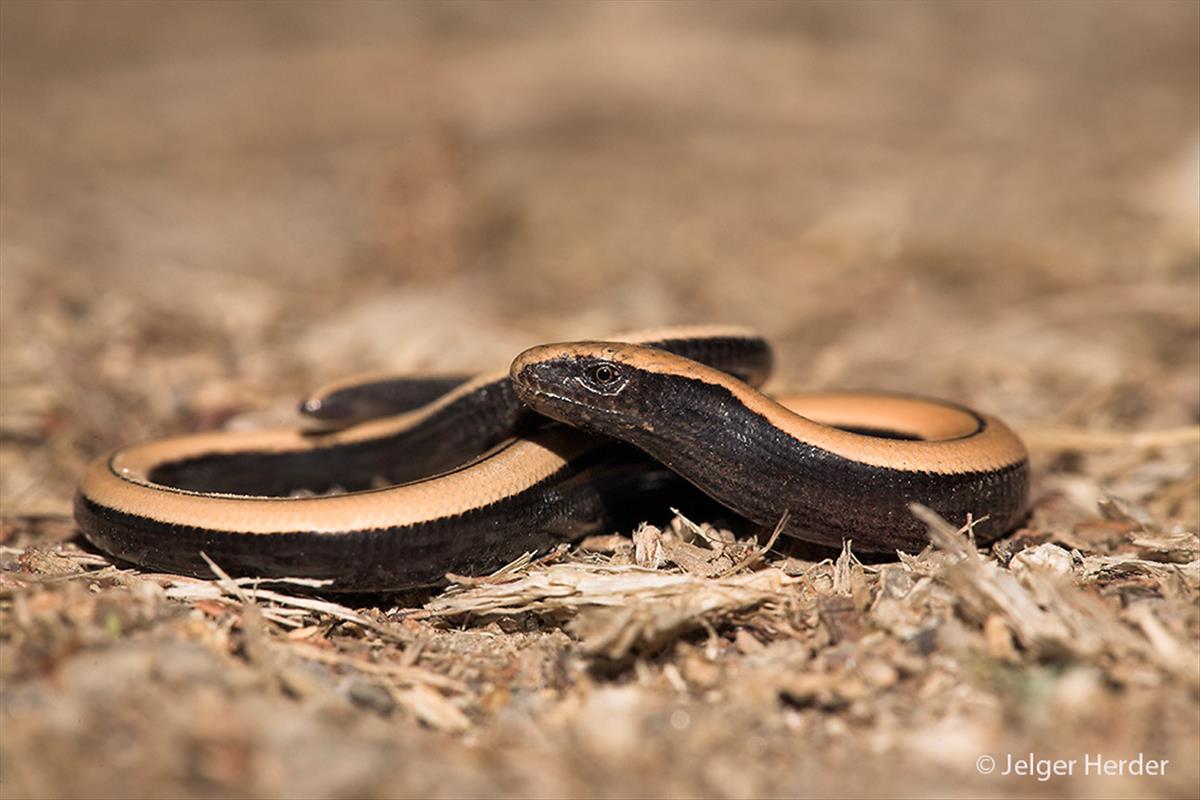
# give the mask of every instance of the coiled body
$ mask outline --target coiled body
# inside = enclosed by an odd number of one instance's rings
[[[359,423],[337,432],[312,434],[290,429],[241,434],[213,433],[165,439],[121,448],[94,462],[81,481],[75,500],[75,517],[85,536],[101,550],[144,567],[202,575],[212,574],[201,552],[230,572],[268,577],[295,577],[325,580],[329,591],[375,591],[434,583],[450,572],[480,575],[519,556],[622,524],[640,508],[634,501],[673,481],[670,473],[633,449],[560,426],[547,427],[547,421],[521,407],[506,369],[464,381],[420,408]],[[770,372],[771,350],[761,338],[740,328],[709,326],[633,333],[624,338],[683,353],[757,384]],[[352,391],[338,388],[346,418],[367,417],[408,406],[412,394],[370,392],[365,414]],[[332,489],[340,493],[318,496],[295,496]]]
[[[1024,448],[1001,422],[951,404],[915,398],[859,393],[800,395],[771,400],[753,388],[769,372],[770,350],[762,339],[741,329],[708,327],[630,335],[627,342],[544,346],[523,353],[507,371],[470,379],[442,378],[442,386],[405,386],[395,377],[333,389],[337,403],[317,403],[334,422],[358,422],[333,433],[309,434],[293,430],[180,437],[120,449],[93,464],[79,484],[75,516],[88,539],[106,552],[145,567],[208,575],[203,554],[235,574],[324,579],[330,591],[390,590],[437,582],[448,572],[477,574],[489,571],[524,553],[638,521],[649,504],[663,506],[659,492],[683,479],[743,516],[770,526],[789,511],[791,534],[830,546],[852,537],[858,550],[920,549],[925,530],[908,512],[908,502],[922,502],[957,523],[987,515],[976,534],[984,540],[1011,528],[1024,508],[1028,477]],[[348,492],[297,497],[295,491],[328,492],[331,487]],[[380,478],[395,485],[371,488]]]

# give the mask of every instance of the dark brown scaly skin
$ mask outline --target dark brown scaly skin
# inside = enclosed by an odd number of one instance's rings
[[[340,386],[319,396],[306,399],[300,406],[301,413],[320,421],[343,426],[367,419],[382,417],[411,411],[434,401],[470,380],[472,375],[441,375],[424,377],[402,376],[362,380],[353,384]]]
[[[91,542],[110,554],[144,567],[201,576],[213,574],[201,552],[232,574],[262,577],[290,577],[331,581],[321,591],[385,591],[440,583],[448,571],[471,575],[488,573],[529,551],[544,552],[558,543],[573,541],[589,534],[635,524],[635,517],[647,509],[629,500],[671,488],[674,476],[629,447],[559,427],[531,435],[570,456],[562,468],[518,494],[456,514],[447,514],[410,525],[353,530],[334,534],[297,530],[261,535],[166,524],[145,515],[125,513],[92,501],[82,492],[75,499],[75,518]]]
[[[347,491],[367,490],[379,481],[400,484],[452,468],[532,426],[535,420],[522,411],[507,379],[496,379],[453,397],[416,425],[402,427],[393,434],[357,442],[341,442],[317,432],[309,436],[315,447],[301,452],[259,452],[217,453],[160,465],[149,476],[155,483],[196,491],[263,496],[286,496],[299,490],[325,493],[334,487]]]
[[[919,549],[925,542],[924,528],[909,515],[908,503],[922,502],[956,523],[971,514],[991,516],[975,530],[983,541],[1010,527],[1023,509],[1027,479],[1025,447],[1000,421],[940,402],[893,396],[830,393],[803,398],[812,420],[789,412],[733,377],[685,358],[642,345],[585,344],[534,348],[514,361],[511,379],[476,379],[411,415],[365,423],[314,446],[294,430],[195,435],[125,447],[94,463],[81,480],[75,514],[86,536],[105,551],[143,566],[208,574],[201,552],[239,574],[327,579],[331,591],[389,590],[437,582],[445,572],[486,572],[525,552],[622,524],[645,513],[635,497],[670,485],[672,475],[625,446],[553,425],[540,424],[473,461],[434,477],[384,489],[305,498],[268,496],[306,482],[352,482],[335,470],[345,465],[380,475],[400,442],[430,444],[399,453],[428,471],[448,451],[435,449],[439,431],[461,443],[487,441],[496,419],[521,420],[518,396],[553,418],[626,440],[655,456],[710,495],[748,518],[770,526],[785,510],[792,513],[791,534],[828,545],[852,536],[860,550]],[[761,378],[765,345],[753,337],[736,337],[727,345],[695,331],[685,342],[710,360]]]
[[[321,433],[312,434],[313,447],[302,452],[239,452],[235,454],[213,454],[158,466],[149,477],[156,483],[194,491],[283,497],[298,490],[325,492],[334,487],[347,491],[366,490],[381,481],[397,485],[456,467],[510,437],[529,432],[545,421],[524,409],[514,392],[508,374],[497,373],[494,380],[462,384],[439,394],[433,386],[426,394],[443,398],[432,413],[417,424],[403,427],[392,435],[349,443],[330,438],[325,446]],[[770,372],[772,355],[768,344],[758,336],[732,336],[665,338],[648,345],[691,358],[759,385]],[[352,387],[342,391],[339,404],[357,413],[371,405],[366,400],[360,409]],[[394,397],[390,412],[410,410],[411,392],[402,399]],[[370,384],[363,385],[365,394],[379,402]],[[409,379],[418,395],[420,379]]]
[[[300,404],[300,412],[313,419],[341,427],[361,421],[403,413],[433,402],[471,380],[471,375],[442,375],[423,377],[407,375],[375,375],[356,380],[342,381],[318,390]],[[761,338],[749,333],[737,335],[730,330],[716,336],[711,334],[693,335],[697,329],[670,329],[651,332],[644,344],[700,361],[727,372],[752,385],[762,385],[772,368],[772,352]]]
[[[606,352],[602,344],[534,348],[514,361],[512,376],[518,397],[542,414],[593,433],[600,433],[634,444],[723,504],[755,522],[769,526],[777,523],[786,510],[790,515],[787,534],[830,547],[852,538],[856,551],[918,551],[928,543],[926,526],[911,514],[909,503],[925,504],[953,524],[989,517],[973,529],[978,540],[985,543],[1012,528],[1023,514],[1028,490],[1028,465],[1023,457],[995,468],[940,473],[882,466],[840,455],[786,433],[725,386],[701,378],[637,367],[637,348],[626,346]],[[618,359],[609,356],[617,352],[634,356]],[[683,365],[681,373],[696,372]],[[982,427],[986,418],[975,415]]]
[[[298,577],[330,581],[321,591],[388,591],[440,582],[446,573],[484,574],[529,551],[540,551],[594,532],[622,529],[669,505],[662,498],[686,486],[675,475],[628,446],[552,423],[520,406],[507,373],[474,379],[411,414],[372,421],[318,439],[290,429],[239,434],[210,432],[123,447],[92,464],[81,479],[75,505],[76,520],[87,539],[106,552],[140,566],[203,575],[212,574],[202,553],[231,573],[265,578]],[[760,382],[769,370],[770,348],[757,336],[710,328],[660,342]],[[356,492],[287,497],[297,488],[321,489],[332,483]],[[375,490],[361,488],[377,474],[401,484]]]

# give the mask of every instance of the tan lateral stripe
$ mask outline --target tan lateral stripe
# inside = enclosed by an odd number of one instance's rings
[[[179,436],[125,448],[117,453],[118,467],[144,478],[152,468],[168,463],[206,456],[258,452],[278,454],[307,452],[345,444],[353,444],[389,437],[411,428],[465,395],[507,376],[507,372],[493,372],[473,379],[428,405],[410,412],[360,423],[352,427],[327,434],[306,435],[292,428],[249,432],[216,432]]]
[[[619,334],[612,337],[612,341],[641,344],[688,339],[706,339],[729,338],[752,339],[762,338],[758,333],[744,326],[728,325],[691,325],[687,326],[672,326],[641,330]],[[334,380],[321,386],[308,395],[307,400],[324,398],[336,392],[369,383],[407,379],[431,379],[452,377],[454,373],[416,375],[395,373],[381,370],[369,372]],[[503,372],[490,372],[480,376],[498,380],[508,375],[506,368]],[[478,387],[477,379],[472,379],[469,383],[472,389]],[[459,387],[451,392],[460,397],[459,390],[466,387]]]
[[[311,498],[243,497],[185,492],[140,482],[134,474],[119,474],[122,452],[92,465],[80,485],[84,495],[102,506],[162,523],[231,532],[266,534],[289,531],[311,531],[322,533],[406,526],[465,513],[514,496],[558,471],[590,445],[590,440],[573,431],[558,428],[527,439],[516,440],[467,467],[428,480],[381,490]],[[154,445],[145,445],[144,459],[152,458]]]
[[[870,428],[914,435],[930,441],[960,438],[977,433],[980,425],[978,417],[967,410],[930,401],[924,398],[884,393],[850,392],[822,392],[774,395],[775,401],[795,413],[827,426]]]
[[[629,365],[634,368],[693,379],[725,388],[749,409],[794,438],[848,459],[879,467],[899,470],[948,474],[995,470],[1018,463],[1027,457],[1024,446],[1012,431],[994,417],[979,415],[984,421],[983,429],[974,435],[947,441],[904,441],[853,433],[824,425],[793,412],[743,383],[699,363],[658,350],[622,344],[589,342],[585,343],[543,346],[526,352],[524,363],[564,356],[602,358]],[[950,428],[960,419],[961,410],[933,400],[874,395],[873,408],[883,421],[889,408],[894,414],[894,425],[901,425],[914,400],[925,404],[929,419],[944,415]]]
[[[218,432],[176,437],[156,443],[152,463],[139,460],[134,448],[124,455],[126,468],[146,472],[153,466],[202,456],[244,452],[299,453],[386,438],[414,427],[451,404],[487,385],[508,379],[509,369],[481,373],[426,406],[405,413],[364,421],[351,427],[324,434],[305,435],[293,428],[241,433]],[[682,339],[759,338],[752,330],[738,326],[706,325],[667,327],[623,334],[615,340],[643,343]]]

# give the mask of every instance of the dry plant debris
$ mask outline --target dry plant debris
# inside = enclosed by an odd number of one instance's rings
[[[478,742],[489,739],[517,698],[550,737],[601,737],[585,746],[625,752],[621,739],[648,723],[647,692],[660,684],[677,698],[670,725],[722,708],[771,713],[784,727],[827,744],[864,727],[881,753],[922,757],[970,782],[953,754],[994,749],[997,723],[1015,713],[1030,733],[1048,736],[1046,702],[1076,725],[1120,708],[1124,693],[1171,692],[1192,703],[1200,691],[1197,600],[1200,595],[1200,560],[1195,533],[1162,531],[1139,505],[1109,501],[1107,517],[1143,521],[1118,529],[1120,554],[1094,555],[1047,541],[1008,551],[1029,529],[981,554],[968,535],[918,507],[934,542],[925,552],[890,563],[863,565],[847,546],[837,558],[813,563],[775,556],[730,534],[677,517],[664,531],[646,526],[630,539],[607,539],[553,559],[522,559],[486,578],[456,581],[416,609],[354,608],[310,593],[320,587],[228,578],[215,563],[213,580],[129,572],[70,542],[3,550],[2,619],[9,634],[1,667],[7,680],[27,679],[71,660],[70,653],[133,635],[159,640],[164,626],[175,631],[166,641],[199,643],[201,649],[168,647],[144,679],[165,689],[205,672],[199,653],[220,652],[228,665],[202,681],[345,714],[353,709]],[[904,729],[930,712],[962,746],[937,752],[935,728],[912,738]],[[588,693],[632,727],[624,734],[596,728]],[[589,685],[588,673],[626,675],[627,695]],[[716,574],[703,565],[735,548],[742,566]],[[511,641],[500,653],[479,646],[498,637],[531,637],[541,652]],[[661,557],[681,544],[680,533],[704,544],[683,558]],[[10,701],[10,725],[30,725],[20,693]],[[5,539],[21,535],[22,521],[5,521]],[[658,563],[628,563],[639,547]],[[1171,786],[1183,786],[1195,775],[1184,766]],[[1175,713],[1167,724],[1187,726]],[[39,741],[36,727],[22,732]]]

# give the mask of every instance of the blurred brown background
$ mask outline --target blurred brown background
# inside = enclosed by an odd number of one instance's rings
[[[185,430],[287,419],[300,393],[321,381],[361,370],[496,368],[526,344],[668,323],[726,321],[756,326],[779,344],[780,385],[890,388],[950,396],[1000,414],[1033,438],[1047,428],[1117,431],[1179,428],[1200,420],[1200,5],[1194,2],[932,3],[5,3],[0,4],[0,360],[2,371],[0,498],[5,515],[66,514],[75,479],[86,460],[123,441]],[[1069,474],[1135,494],[1196,475],[1196,455],[1186,448],[1162,463],[1039,459],[1039,475]],[[1194,527],[1195,502],[1170,511]]]
[[[526,343],[663,323],[715,320],[749,323],[778,340],[786,382],[805,385],[868,385],[950,394],[1021,420],[1065,422],[1074,399],[1124,383],[1137,396],[1149,372],[1172,385],[1137,407],[1169,422],[1196,416],[1198,106],[1197,4],[479,3],[241,4],[4,2],[2,87],[3,370],[10,427],[50,407],[88,440],[84,451],[174,428],[191,405],[284,406],[314,382],[366,368],[495,367]]]

